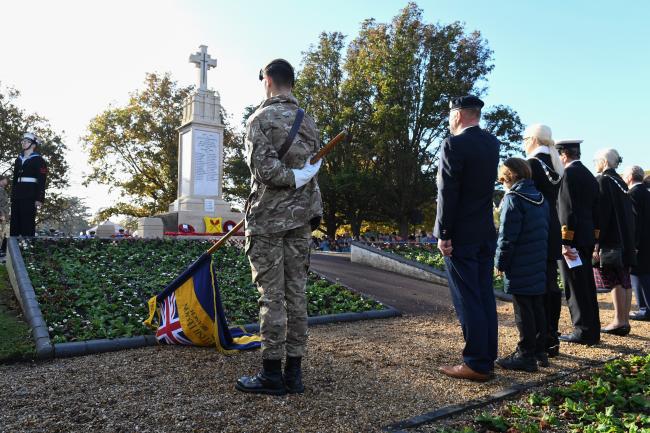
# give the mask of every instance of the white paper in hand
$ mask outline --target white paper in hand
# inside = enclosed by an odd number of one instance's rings
[[[569,259],[565,254],[564,258],[569,268],[574,268],[582,265],[583,264],[580,257],[577,252],[575,248],[572,248],[572,252],[573,252],[577,255],[576,259]]]

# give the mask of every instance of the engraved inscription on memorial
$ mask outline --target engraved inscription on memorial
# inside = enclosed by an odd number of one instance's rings
[[[194,130],[193,168],[194,168],[194,195],[213,196],[220,195],[219,186],[220,172],[220,148],[221,134],[218,132],[214,132],[199,130]]]

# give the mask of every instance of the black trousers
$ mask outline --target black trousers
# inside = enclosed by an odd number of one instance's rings
[[[541,353],[546,351],[547,333],[546,316],[544,308],[545,295],[519,295],[513,294],[513,302],[516,324],[519,331],[520,339],[518,346],[518,350],[521,355],[525,357],[533,357],[537,353]]]
[[[35,227],[36,209],[35,200],[31,199],[24,199],[14,198],[11,202],[10,236],[35,236]]]
[[[599,311],[596,288],[591,263],[593,246],[577,248],[581,260],[583,265],[570,269],[563,259],[560,268],[565,288],[565,294],[569,308],[574,328],[574,333],[577,337],[593,344],[600,342],[600,326]]]
[[[557,280],[558,276],[558,261],[554,260],[547,261],[546,284],[546,292],[544,296],[544,305],[546,316],[547,334],[546,347],[549,348],[559,345],[558,332],[558,326],[561,312],[562,300],[562,293],[559,288]]]

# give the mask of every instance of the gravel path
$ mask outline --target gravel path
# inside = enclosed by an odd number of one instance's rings
[[[246,353],[226,358],[211,349],[184,347],[154,347],[32,364],[0,365],[0,431],[5,432],[228,432],[374,432],[391,423],[448,405],[484,396],[518,382],[541,379],[545,374],[575,367],[588,359],[604,359],[628,348],[649,350],[650,323],[635,324],[629,338],[605,336],[600,347],[562,346],[563,355],[552,362],[552,368],[536,374],[498,372],[495,380],[483,385],[449,379],[435,371],[439,365],[459,361],[461,332],[452,314],[439,313],[434,316],[406,316],[401,318],[319,326],[310,330],[310,351],[305,361],[305,378],[307,392],[303,395],[276,398],[242,394],[233,390],[234,381],[243,373],[253,373],[259,365],[259,353]],[[510,304],[500,303],[500,354],[509,353],[516,345],[517,335]],[[611,306],[603,303],[603,321],[612,316]],[[562,329],[569,330],[566,307],[563,312]]]

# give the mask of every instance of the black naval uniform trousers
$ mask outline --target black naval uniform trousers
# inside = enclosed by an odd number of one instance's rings
[[[434,233],[437,238],[452,241],[452,256],[444,257],[452,300],[462,329],[465,342],[463,357],[465,364],[478,373],[487,374],[492,371],[497,355],[498,331],[497,318],[492,276],[496,246],[496,233],[493,220],[493,196],[499,158],[500,143],[493,135],[475,126],[466,129],[458,135],[446,139],[443,145],[438,176],[438,192],[437,215]]]
[[[11,213],[10,236],[35,236],[36,201],[44,202],[46,178],[47,174],[47,166],[40,154],[34,152],[28,157],[23,159],[22,155],[15,159],[12,185],[11,198]]]
[[[597,344],[600,340],[600,323],[596,289],[591,262],[593,250],[599,235],[598,205],[599,187],[595,178],[591,173],[581,162],[576,160],[567,166],[561,183],[558,201],[558,213],[561,226],[562,244],[576,248],[582,261],[582,265],[570,269],[565,260],[561,260],[561,271],[565,289],[565,293],[574,327],[574,335],[588,344]]]
[[[549,206],[549,228],[547,258],[546,285],[546,292],[544,296],[544,305],[547,329],[546,338],[546,350],[559,345],[558,334],[558,325],[561,313],[562,299],[562,293],[558,285],[558,261],[562,259],[562,247],[561,226],[559,220],[557,208],[557,201],[560,187],[561,177],[554,171],[550,155],[543,153],[539,153],[528,159],[532,174],[532,179],[536,187],[543,195]]]

